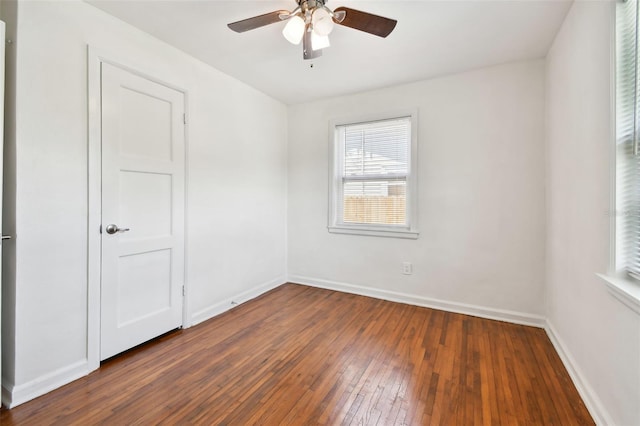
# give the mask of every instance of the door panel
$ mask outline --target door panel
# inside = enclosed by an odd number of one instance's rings
[[[121,171],[120,176],[120,207],[119,216],[124,224],[137,232],[126,232],[121,235],[121,240],[126,241],[132,238],[136,239],[163,236],[170,237],[172,233],[172,214],[171,210],[173,182],[171,174]]]
[[[121,94],[120,112],[122,126],[121,130],[122,134],[120,150],[122,154],[131,157],[138,157],[171,161],[172,140],[171,135],[171,114],[172,104],[163,99],[159,99],[150,94],[141,92],[125,87],[121,87]]]
[[[118,266],[120,275],[118,285],[118,319],[117,326],[122,327],[150,316],[171,308],[171,282],[170,278],[171,252],[170,248],[120,257]]]
[[[101,359],[107,358],[180,326],[182,321],[184,262],[184,95],[180,92],[109,64],[102,63],[102,241],[101,274]],[[120,228],[120,232],[107,233],[110,223]]]

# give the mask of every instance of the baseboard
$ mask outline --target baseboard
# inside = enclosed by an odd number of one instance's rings
[[[90,371],[87,359],[84,359],[75,363],[46,374],[26,383],[17,386],[3,379],[2,394],[2,404],[8,408],[12,408],[43,395],[51,391],[87,375]]]
[[[563,341],[549,320],[546,320],[545,330],[562,361],[588,410],[597,425],[613,425],[615,424],[608,412],[603,405],[597,395],[587,381]]]
[[[223,313],[247,301],[257,297],[285,283],[287,279],[283,276],[256,286],[250,289],[196,312],[191,317],[191,326],[198,324]]]
[[[1,395],[1,399],[2,405],[8,408],[10,403],[12,399],[11,396],[11,392],[8,390],[13,388],[14,387],[13,383],[5,378],[2,378]]]
[[[457,302],[446,301],[403,293],[326,280],[296,275],[289,275],[288,282],[297,283],[332,290],[339,291],[371,297],[386,300],[420,306],[479,317],[530,326],[544,328],[545,324],[545,317],[538,315],[485,307]]]

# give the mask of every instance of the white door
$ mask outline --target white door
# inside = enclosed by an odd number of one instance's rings
[[[101,360],[105,359],[182,325],[184,265],[184,169],[185,165],[184,122],[184,97],[183,93],[106,63],[102,63],[101,76],[102,100],[102,215],[101,238],[102,245],[101,266]]]

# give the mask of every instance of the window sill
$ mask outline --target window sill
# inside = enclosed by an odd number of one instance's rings
[[[640,285],[637,283],[625,278],[615,277],[603,274],[596,274],[605,281],[608,291],[621,302],[638,314],[640,314]]]
[[[328,232],[333,233],[355,235],[368,236],[372,236],[392,238],[417,239],[420,233],[416,231],[398,230],[387,230],[381,229],[377,230],[369,229],[361,229],[353,227],[328,226]]]

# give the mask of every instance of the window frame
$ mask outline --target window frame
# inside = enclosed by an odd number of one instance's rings
[[[329,177],[328,232],[333,233],[411,239],[417,239],[419,235],[418,222],[418,109],[414,108],[389,112],[343,117],[330,120],[329,125]],[[407,225],[394,225],[347,223],[343,222],[343,190],[344,138],[340,138],[340,126],[363,124],[409,117],[410,125],[410,140],[408,170],[406,180],[406,217]],[[369,180],[379,179],[383,176],[372,176]]]

